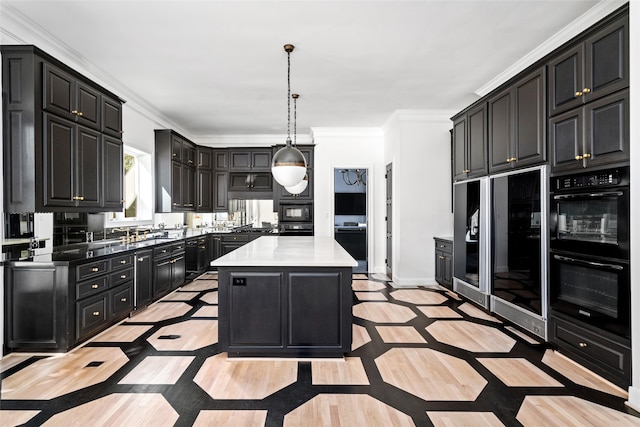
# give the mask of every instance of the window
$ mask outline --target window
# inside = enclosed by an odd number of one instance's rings
[[[120,225],[127,224],[132,225],[153,220],[152,209],[152,192],[151,155],[125,145],[124,150],[123,168],[124,170],[124,209],[120,212],[114,212],[107,215],[109,223]]]

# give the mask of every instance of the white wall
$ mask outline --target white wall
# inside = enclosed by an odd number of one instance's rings
[[[453,215],[451,211],[451,159],[450,142],[451,116],[454,112],[430,111],[400,111],[395,112],[384,126],[385,139],[384,144],[384,166],[392,162],[392,276],[394,283],[399,286],[410,286],[422,284],[435,284],[434,237],[445,237],[453,235]],[[380,197],[384,198],[383,192]]]
[[[334,168],[368,168],[367,186],[368,200],[368,256],[369,272],[383,273],[385,269],[384,263],[386,248],[385,240],[386,236],[384,219],[385,211],[385,189],[382,130],[378,128],[311,128],[315,145],[314,154],[314,230],[316,236],[334,236]]]

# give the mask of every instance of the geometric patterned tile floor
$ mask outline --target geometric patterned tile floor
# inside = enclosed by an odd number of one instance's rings
[[[217,347],[217,276],[205,274],[149,308],[66,355],[15,355],[0,360],[0,427],[18,425],[165,426],[385,426],[602,426],[640,426],[640,414],[625,406],[626,392],[606,382],[522,333],[445,290],[430,288],[398,289],[381,280],[358,275],[353,287],[354,321],[354,342],[352,351],[342,360],[229,360]]]

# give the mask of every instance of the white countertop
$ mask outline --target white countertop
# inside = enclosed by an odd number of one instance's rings
[[[353,267],[358,265],[353,257],[333,239],[329,237],[297,236],[263,236],[211,262],[211,266],[219,267],[242,266],[246,267],[261,266],[297,266],[320,267]]]

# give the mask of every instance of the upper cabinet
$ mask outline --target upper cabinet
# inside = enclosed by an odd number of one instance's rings
[[[84,77],[34,46],[2,46],[3,123],[4,183],[4,203],[6,212],[105,211],[118,211],[122,209],[122,101],[115,95]],[[120,160],[113,161],[114,148],[120,153]]]
[[[230,149],[229,152],[231,172],[251,171],[256,172],[270,172],[272,157],[272,150],[269,148],[257,148],[253,149]]]
[[[487,174],[487,104],[483,102],[479,104],[453,118],[453,148],[454,180],[460,180],[470,178],[479,177]]]
[[[549,110],[551,117],[627,87],[629,83],[629,32],[628,15],[625,14],[581,41],[580,43],[560,52],[549,61]]]
[[[543,67],[532,72],[508,87],[491,96],[488,101],[488,124],[489,172],[493,173],[545,162],[546,158],[546,96],[545,68]]]
[[[196,167],[197,157],[196,145],[172,130],[168,129],[157,129],[155,133],[155,157],[156,183],[156,212],[172,212],[195,211],[197,203],[197,183],[198,179]]]

